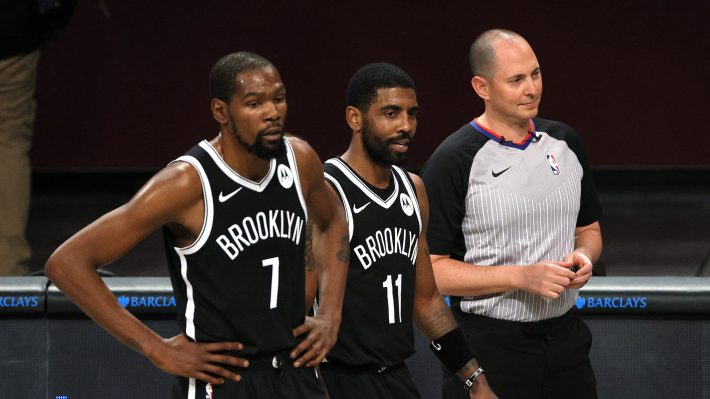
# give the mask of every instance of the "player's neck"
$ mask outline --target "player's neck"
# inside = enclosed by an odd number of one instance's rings
[[[364,179],[372,186],[383,189],[388,188],[391,180],[391,167],[378,164],[372,161],[367,154],[364,149],[355,149],[352,144],[340,158],[344,161]]]
[[[530,120],[528,119],[521,120],[501,117],[489,112],[485,112],[475,120],[480,125],[513,142],[519,142],[525,139],[530,131]]]
[[[214,139],[210,143],[217,151],[225,162],[230,168],[241,176],[255,182],[261,181],[264,176],[268,173],[270,165],[270,159],[266,159],[259,157],[248,151],[232,137],[229,135],[221,134]]]

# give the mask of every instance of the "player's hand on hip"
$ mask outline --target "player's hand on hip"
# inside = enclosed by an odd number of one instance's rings
[[[521,289],[534,294],[553,299],[558,298],[563,291],[569,286],[571,281],[576,275],[568,268],[572,266],[572,262],[563,262],[543,261],[525,266],[520,269],[522,277]]]
[[[329,351],[335,345],[337,338],[337,333],[339,324],[321,314],[312,317],[306,317],[305,322],[293,330],[294,336],[298,337],[307,334],[305,337],[292,351],[290,355],[292,359],[295,359],[294,366],[299,367],[305,364],[309,368],[317,365],[322,362]]]
[[[593,265],[588,256],[581,252],[575,251],[565,256],[563,261],[572,263],[571,267],[573,271],[576,269],[575,276],[571,281],[569,287],[578,289],[584,286],[592,275]]]
[[[223,352],[239,351],[243,350],[243,344],[235,342],[196,343],[190,340],[182,333],[174,337],[163,340],[161,344],[148,354],[148,358],[158,367],[168,373],[190,378],[195,378],[214,385],[222,385],[225,379],[240,381],[242,377],[220,365],[227,365],[245,368],[249,365],[247,360]]]

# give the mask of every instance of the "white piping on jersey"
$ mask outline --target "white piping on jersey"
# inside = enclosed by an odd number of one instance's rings
[[[189,382],[188,393],[187,399],[196,399],[196,379],[194,378],[189,378]]]
[[[331,164],[332,164],[342,171],[345,176],[373,201],[385,209],[389,209],[391,205],[395,202],[399,195],[399,185],[397,179],[393,179],[395,185],[393,193],[384,201],[376,194],[356,175],[348,167],[342,160],[335,158],[331,158],[325,162]]]
[[[186,294],[187,300],[185,312],[186,324],[186,330],[185,334],[191,339],[196,340],[194,319],[195,307],[193,288],[187,276],[187,261],[184,254],[177,250],[180,261],[180,269],[182,278],[186,285]]]
[[[209,180],[202,166],[198,160],[191,156],[182,156],[173,162],[181,161],[185,162],[194,167],[197,172],[201,182],[204,202],[204,213],[203,225],[197,239],[191,244],[183,248],[173,247],[180,260],[180,268],[181,276],[186,286],[186,307],[185,311],[186,327],[186,335],[194,340],[196,340],[194,319],[195,307],[193,288],[187,276],[187,261],[185,256],[196,252],[207,242],[212,229],[214,214],[214,208],[211,188]],[[191,378],[188,398],[195,398],[195,394],[194,379]]]
[[[289,161],[289,167],[291,170],[294,177],[294,182],[300,202],[304,212],[304,216],[306,223],[308,220],[308,213],[306,203],[302,191],[300,179],[294,151],[287,137],[283,137],[286,149],[287,149],[287,157]]]
[[[410,182],[405,174],[407,173],[398,167],[393,165],[392,169],[396,171],[400,176],[406,189],[410,196],[414,204],[414,208],[418,219],[419,225],[419,232],[421,235],[422,227],[422,220],[420,212],[420,208],[417,197],[416,192],[412,186],[411,186]]]
[[[196,170],[200,179],[202,187],[204,203],[204,215],[203,224],[197,239],[189,245],[184,247],[175,247],[176,253],[193,254],[201,248],[210,236],[214,215],[213,197],[209,180],[202,166],[198,160],[191,156],[182,156],[170,163],[181,161],[185,162],[193,166]]]
[[[255,182],[240,175],[236,172],[227,164],[214,147],[210,143],[204,140],[198,144],[202,148],[209,154],[217,166],[221,169],[224,174],[235,182],[252,190],[258,192],[262,192],[268,185],[275,173],[276,167],[276,159],[270,159],[269,170],[260,182]]]
[[[354,225],[351,207],[342,187],[338,181],[334,177],[330,175],[326,172],[324,174],[325,178],[329,180],[334,186],[338,192],[344,207],[349,231],[349,242],[352,238],[354,233]]]

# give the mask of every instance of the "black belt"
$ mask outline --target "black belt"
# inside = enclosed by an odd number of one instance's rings
[[[486,328],[501,330],[516,330],[528,335],[544,335],[558,331],[568,326],[574,320],[574,316],[571,310],[564,314],[558,317],[537,321],[527,322],[498,319],[479,315],[465,312],[457,308],[453,310],[462,325],[480,326]]]

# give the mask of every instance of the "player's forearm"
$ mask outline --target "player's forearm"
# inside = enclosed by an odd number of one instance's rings
[[[349,244],[347,227],[344,223],[338,223],[317,236],[322,243],[322,247],[318,242],[314,240],[314,246],[319,249],[315,251],[318,276],[319,308],[318,313],[335,317],[339,323],[349,262]]]
[[[145,356],[150,356],[153,348],[161,342],[162,338],[118,304],[116,298],[104,283],[92,265],[76,259],[71,259],[59,252],[52,255],[46,264],[45,273],[52,282],[88,316],[123,344]]]
[[[438,289],[442,295],[465,296],[474,296],[498,293],[520,288],[520,267],[510,265],[485,267],[473,265],[446,257],[437,259],[433,254],[432,263]]]
[[[428,340],[433,340],[440,337],[456,328],[457,324],[450,310],[443,301],[438,292],[435,296],[427,298],[420,298],[415,295],[414,304],[414,315],[415,321],[422,332]]]

